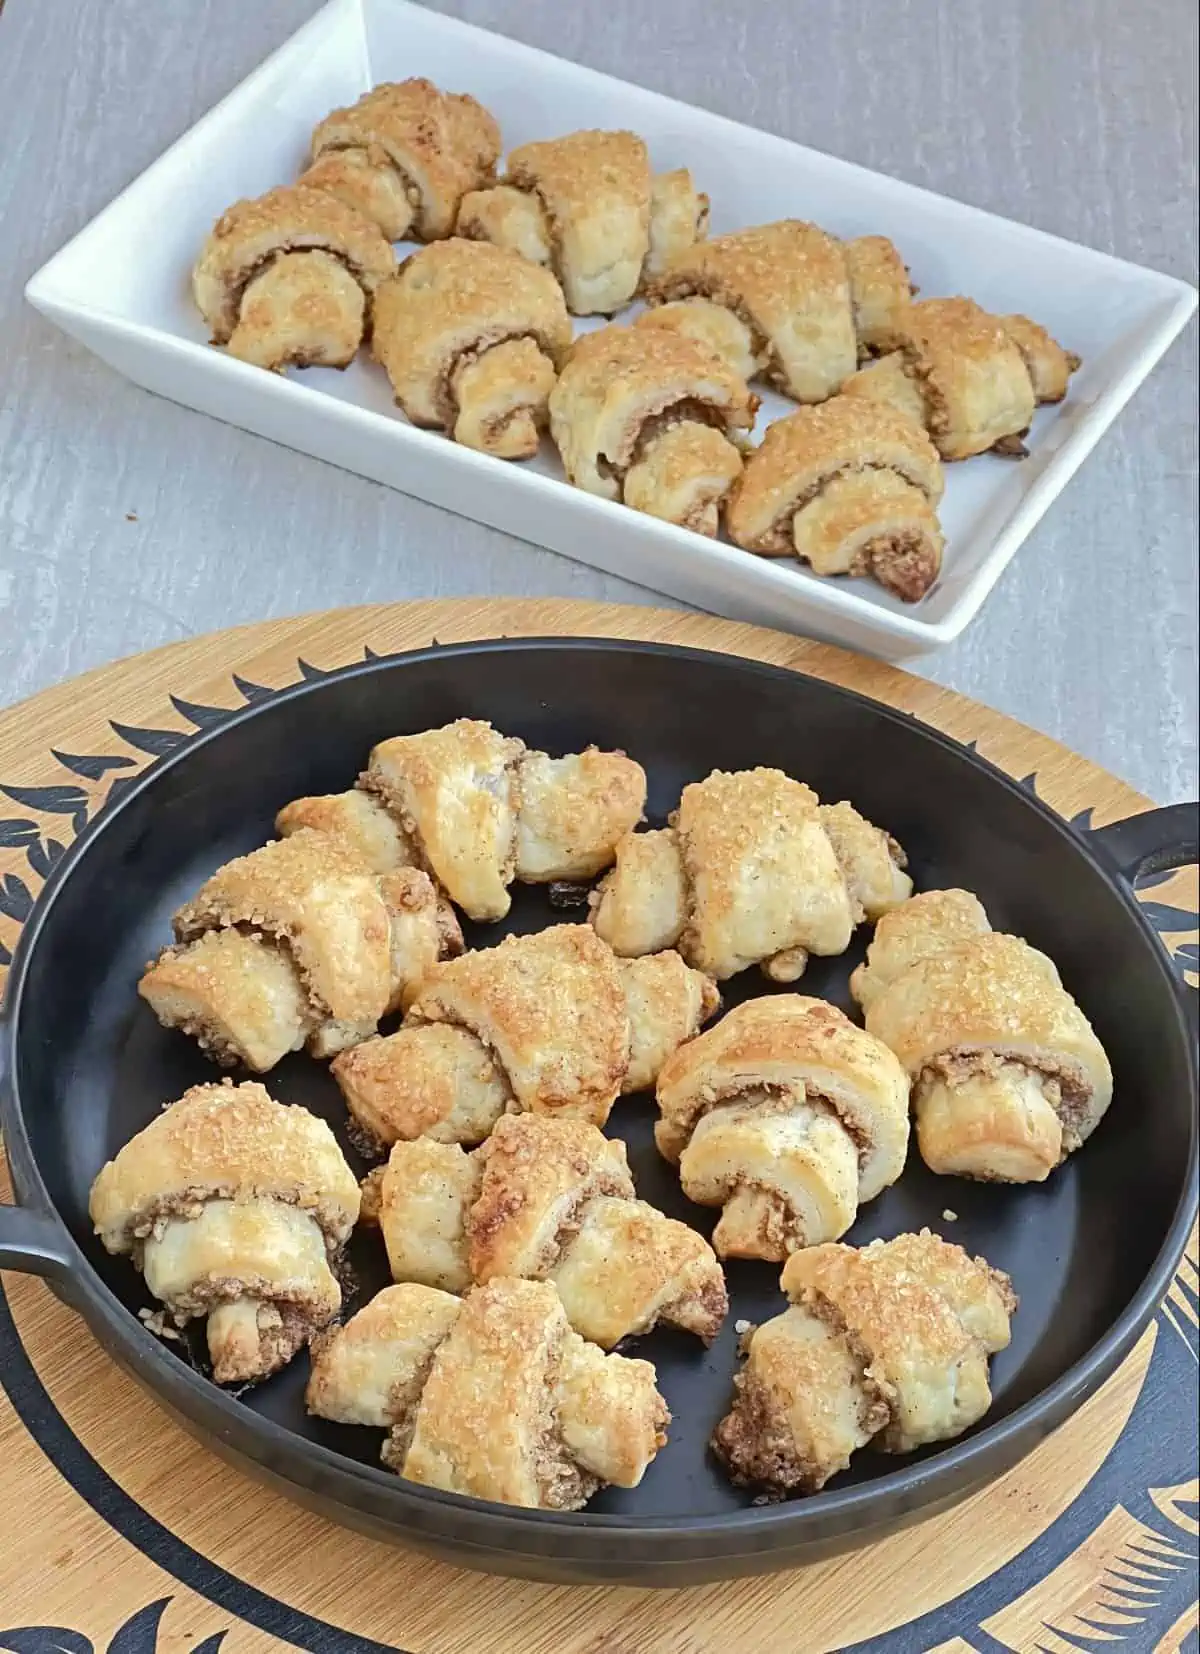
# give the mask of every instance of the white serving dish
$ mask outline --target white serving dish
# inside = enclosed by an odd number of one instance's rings
[[[825,638],[895,659],[918,655],[952,640],[973,617],[1017,548],[1192,313],[1197,295],[1179,282],[704,112],[399,0],[333,0],[185,135],[33,277],[25,292],[35,306],[133,381],[183,404],[703,608]],[[316,368],[282,378],[244,365],[211,348],[189,297],[188,271],[212,222],[230,202],[294,178],[303,165],[310,130],[332,107],[354,101],[369,85],[417,74],[478,97],[500,120],[506,147],[588,126],[633,128],[647,138],[656,170],[687,164],[712,200],[713,233],[782,217],[803,216],[840,235],[883,232],[899,245],[924,295],[967,293],[991,310],[1028,312],[1085,359],[1064,405],[1039,411],[1023,463],[987,456],[949,467],[942,517],[949,543],[942,578],[920,604],[909,607],[867,580],[820,580],[792,561],[760,559],[568,487],[550,450],[523,466],[491,459],[410,426],[393,406],[382,370],[362,357],[344,374]],[[768,394],[758,426],[792,405]]]

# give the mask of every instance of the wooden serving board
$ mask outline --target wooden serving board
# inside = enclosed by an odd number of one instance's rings
[[[713,1654],[994,1654],[1112,1650],[1197,1651],[1197,1268],[1195,1236],[1169,1297],[1127,1364],[1082,1411],[995,1486],[953,1510],[861,1552],[788,1574],[674,1592],[550,1587],[471,1574],[360,1538],[318,1519],[234,1471],[186,1435],[108,1359],[79,1321],[35,1279],[4,1274],[0,1298],[0,1649],[15,1654],[150,1654],[157,1649],[243,1654],[287,1644],[331,1654]],[[766,630],[681,613],[565,602],[453,601],[347,610],[226,631],[115,664],[0,713],[0,974],[44,876],[69,839],[122,781],[155,756],[171,751],[219,714],[294,681],[381,653],[496,635],[602,635],[690,644],[800,669],[901,707],[979,750],[1085,829],[1149,805],[1121,782],[1042,736],[947,691],[875,662]],[[1151,917],[1183,972],[1196,966],[1196,871],[1150,880]]]

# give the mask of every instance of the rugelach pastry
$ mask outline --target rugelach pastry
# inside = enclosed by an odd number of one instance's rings
[[[413,864],[427,870],[447,896],[476,921],[498,920],[510,911],[510,884],[590,879],[612,863],[614,844],[642,818],[647,783],[642,767],[622,753],[590,749],[556,758],[499,733],[488,722],[463,718],[443,727],[381,741],[373,750],[355,791],[295,800],[277,816],[277,830],[286,834],[306,825],[342,835],[378,873]]]
[[[836,396],[818,406],[802,408],[768,426],[762,444],[748,455],[742,474],[731,489],[725,523],[735,544],[763,556],[797,556],[821,576],[868,575],[907,602],[917,601],[930,589],[940,573],[944,540],[936,510],[945,486],[938,453],[924,431],[905,414],[858,396]]]
[[[526,144],[510,152],[505,176],[497,187],[474,191],[464,198],[458,216],[456,234],[505,246],[533,262],[550,268],[563,287],[568,309],[577,315],[611,314],[632,300],[644,278],[655,273],[674,255],[704,236],[708,224],[708,198],[696,190],[686,168],[653,176],[646,144],[631,131],[582,130],[559,138]]]
[[[445,430],[466,446],[506,459],[526,459],[536,453],[558,367],[571,342],[571,325],[559,286],[551,274],[502,247],[454,238],[434,243],[410,257],[376,293],[372,349],[389,378],[397,403],[415,425]]]
[[[395,1144],[379,1182],[379,1217],[393,1277],[459,1293],[500,1276],[550,1281],[556,1287],[572,1327],[585,1338],[607,1349],[662,1322],[696,1334],[707,1344],[714,1339],[729,1307],[723,1274],[711,1247],[697,1232],[637,1198],[622,1141],[609,1139],[585,1121],[524,1114],[503,1117],[484,1144],[469,1155],[461,1147],[424,1138]]]
[[[195,1086],[156,1117],[102,1168],[92,1187],[88,1209],[97,1234],[109,1253],[128,1255],[177,1327],[204,1317],[213,1375],[219,1384],[258,1381],[279,1369],[340,1311],[342,1295],[334,1270],[361,1209],[358,1185],[327,1125],[302,1108],[275,1102],[259,1083]]]
[[[267,1072],[288,1053],[307,1045],[314,1056],[328,1056],[368,1037],[437,961],[462,950],[462,934],[451,908],[427,874],[409,866],[378,876],[352,845],[310,826],[223,865],[174,916],[175,943],[147,966],[137,989],[163,1024],[191,1035],[216,1062]]]
[[[1109,1061],[1089,1022],[1064,987],[1052,961],[1019,937],[993,932],[982,905],[967,891],[950,889],[917,895],[880,920],[863,965],[851,975],[851,989],[864,1011],[866,1027],[896,1053],[912,1080],[912,1102],[921,1157],[934,1172],[992,1181],[1041,1182],[1088,1138],[1110,1105],[1114,1082]]]
[[[378,285],[395,271],[394,253],[373,222],[332,196],[300,185],[273,189],[260,198],[238,201],[222,215],[207,238],[191,275],[194,300],[210,329],[213,343],[247,363],[279,372],[290,366],[346,367],[369,332],[371,299]]]
[[[781,1284],[793,1307],[752,1331],[745,1367],[735,1376],[733,1407],[714,1432],[713,1447],[733,1480],[774,1497],[817,1492],[866,1445],[897,1454],[958,1436],[983,1416],[991,1403],[987,1358],[1008,1346],[1017,1300],[1007,1275],[924,1229],[862,1248],[830,1244],[794,1254],[784,1268]]]
[[[682,1047],[665,1063],[658,1079],[656,1141],[664,1157],[678,1166],[683,1190],[694,1202],[723,1209],[712,1238],[717,1255],[781,1261],[800,1248],[838,1239],[854,1222],[860,1208],[901,1176],[909,1137],[907,1076],[889,1049],[826,1001],[789,994],[758,998],[734,1007],[717,1025]]]
[[[499,130],[493,117],[470,95],[443,92],[426,78],[414,78],[398,83],[383,83],[369,90],[354,105],[334,111],[317,125],[311,143],[312,163],[299,181],[304,185],[330,193],[370,219],[389,242],[411,239],[431,241],[451,235],[462,196],[492,181],[501,146]]]
[[[761,768],[736,772],[715,771],[704,781],[687,785],[667,828],[628,834],[616,843],[614,867],[591,894],[591,921],[599,936],[624,958],[676,947],[688,963],[720,982],[755,963],[775,982],[793,982],[803,974],[809,953],[825,956],[845,951],[856,923],[876,917],[906,899],[912,888],[900,845],[847,804],[821,805],[814,791],[777,770]]]
[[[550,427],[569,481],[589,492],[712,537],[717,532],[721,502],[743,467],[739,436],[752,428],[757,401],[741,378],[705,345],[676,331],[612,325],[576,340],[550,398]]]
[[[605,1484],[635,1488],[665,1440],[670,1417],[651,1363],[604,1352],[572,1331],[553,1286],[544,1282],[497,1279],[461,1298],[413,1283],[386,1288],[315,1350],[306,1397],[308,1412],[337,1422],[372,1426],[389,1432],[380,1454],[385,1465],[412,1481],[454,1493],[529,1508],[575,1511]]]
[[[408,1002],[404,1024],[394,1035],[368,1041],[336,1062],[332,1070],[367,1148],[378,1152],[396,1141],[429,1136],[448,1143],[476,1144],[486,1138],[503,1114],[525,1112],[604,1123],[618,1094],[652,1087],[666,1058],[716,1011],[720,997],[711,981],[670,952],[639,960],[619,960],[587,925],[558,925],[531,935],[508,937],[496,947],[473,951],[429,970]]]

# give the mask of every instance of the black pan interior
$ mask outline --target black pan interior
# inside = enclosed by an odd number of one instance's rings
[[[1011,1347],[994,1362],[995,1420],[1035,1397],[1099,1340],[1137,1291],[1163,1242],[1186,1180],[1190,1083],[1156,941],[1059,825],[965,752],[933,738],[918,723],[816,681],[727,658],[623,646],[517,643],[399,659],[334,677],[272,704],[186,752],[108,821],[48,911],[18,1011],[18,1080],[35,1157],[54,1202],[96,1270],[131,1313],[150,1302],[132,1268],[105,1255],[89,1232],[87,1191],[98,1168],[166,1102],[215,1073],[188,1039],[162,1030],[134,993],[142,965],[169,937],[169,914],[219,863],[270,838],[274,812],[291,797],[350,786],[374,741],[473,715],[555,753],[592,744],[629,751],[650,775],[649,818],[659,824],[685,784],[717,768],[775,765],[808,782],[826,799],[848,798],[905,845],[918,888],[963,885],[981,894],[995,927],[1018,932],[1051,955],[1110,1052],[1116,1076],[1115,1104],[1093,1140],[1043,1187],[1011,1188],[933,1177],[913,1150],[901,1182],[864,1210],[848,1238],[856,1244],[926,1224],[1010,1272],[1022,1299]],[[782,1308],[774,1266],[742,1263],[729,1268],[732,1314],[713,1350],[665,1330],[641,1342],[674,1414],[670,1445],[636,1492],[607,1491],[592,1509],[650,1516],[710,1515],[745,1504],[708,1457],[705,1441],[728,1401],[737,1320],[761,1321]],[[285,1373],[242,1395],[241,1405],[366,1463],[377,1464],[378,1434],[306,1418],[301,1402],[308,1361],[301,1357]],[[625,1138],[641,1195],[707,1233],[714,1215],[688,1203],[652,1144],[650,1096],[619,1101],[609,1131]],[[347,1141],[338,1091],[323,1066],[297,1055],[266,1077],[268,1089],[329,1119],[356,1169],[366,1169]],[[561,920],[542,891],[519,890],[508,924],[470,930],[469,946]],[[860,940],[844,958],[815,962],[799,987],[853,1010],[846,983],[863,950]],[[361,1301],[387,1283],[381,1243],[369,1232],[356,1236],[350,1255]],[[887,1473],[897,1462],[862,1453],[839,1487]],[[727,984],[726,1005],[771,989],[757,971]]]

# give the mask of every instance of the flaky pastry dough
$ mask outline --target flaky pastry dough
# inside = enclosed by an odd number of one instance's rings
[[[505,248],[453,237],[430,245],[411,257],[376,293],[372,349],[387,373],[396,400],[415,425],[448,430],[461,443],[503,458],[530,458],[536,451],[558,365],[571,342],[571,327],[560,289],[551,274]]]
[[[470,95],[441,92],[429,79],[414,78],[401,82],[376,85],[351,106],[333,111],[315,129],[312,140],[312,163],[302,177],[301,183],[331,193],[374,221],[389,242],[411,238],[430,241],[451,235],[462,196],[491,182],[501,147],[499,130],[492,116]]]
[[[152,1294],[164,1304],[178,1326],[204,1316],[214,1377],[220,1383],[249,1382],[270,1376],[337,1313],[342,1296],[332,1268],[359,1215],[359,1190],[328,1126],[302,1108],[277,1103],[257,1082],[194,1086],[134,1137],[99,1171],[91,1190],[88,1212],[107,1251],[131,1256]]]
[[[510,153],[506,176],[496,187],[467,194],[458,213],[457,235],[495,242],[551,269],[561,283],[569,310],[578,315],[614,313],[633,298],[642,280],[707,233],[708,197],[697,191],[686,168],[652,177],[646,144],[632,132],[587,130],[522,146]]]
[[[305,1400],[309,1411],[326,1419],[387,1429],[382,1461],[402,1476],[435,1488],[501,1503],[555,1510],[579,1509],[602,1484],[636,1487],[665,1439],[670,1417],[651,1363],[607,1354],[572,1331],[552,1284],[497,1278],[462,1299],[412,1283],[388,1287],[317,1347]]]
[[[740,378],[705,345],[679,331],[612,325],[576,340],[550,398],[550,427],[569,481],[588,491],[711,536],[717,532],[720,505],[743,462],[735,437],[752,426],[757,401]]]
[[[944,540],[936,512],[943,490],[942,467],[936,450],[924,431],[896,409],[858,396],[836,396],[818,406],[803,408],[769,425],[761,445],[750,454],[729,498],[726,519],[731,538],[744,549],[768,556],[795,554],[820,575],[869,575],[906,601],[917,601],[930,589],[940,571]]]
[[[778,995],[745,1002],[670,1057],[658,1075],[656,1141],[665,1158],[678,1164],[684,1192],[699,1203],[723,1208],[712,1240],[719,1257],[756,1257],[780,1261],[799,1248],[838,1239],[854,1221],[859,1208],[900,1177],[908,1145],[908,1084],[903,1068],[883,1042],[853,1025],[833,1004],[796,995]]]
[[[712,982],[671,953],[634,960],[618,960],[587,925],[562,925],[470,953],[429,971],[410,1000],[405,1023],[396,1034],[367,1042],[335,1061],[332,1071],[367,1142],[382,1148],[396,1141],[429,1135],[443,1142],[474,1144],[485,1138],[504,1113],[556,1114],[603,1124],[618,1093],[650,1087],[667,1057],[716,1011],[720,999]]]
[[[848,1465],[853,1454],[868,1443],[897,1454],[960,1435],[991,1406],[987,1358],[1007,1346],[1017,1302],[1007,1275],[924,1229],[862,1248],[830,1244],[793,1254],[783,1270],[782,1286],[794,1306],[752,1332],[745,1368],[735,1376],[733,1407],[714,1432],[713,1447],[736,1483],[763,1489],[770,1496],[816,1492]]]
[[[468,1156],[461,1147],[425,1139],[395,1143],[381,1181],[379,1218],[393,1276],[456,1292],[501,1276],[553,1281],[575,1331],[606,1349],[663,1321],[697,1334],[708,1344],[715,1338],[728,1307],[724,1277],[710,1246],[696,1232],[636,1198],[623,1146],[584,1121],[516,1114],[501,1119],[485,1143]]]
[[[395,271],[395,255],[372,221],[328,194],[299,185],[274,189],[258,198],[238,201],[217,220],[204,245],[192,273],[192,291],[197,306],[212,332],[212,342],[251,364],[279,371],[291,365],[345,367],[355,354],[369,326],[369,302],[379,284]]]
[[[1051,960],[1018,937],[993,932],[981,904],[966,891],[948,890],[917,895],[880,921],[863,966],[852,974],[851,988],[864,1010],[867,1028],[894,1050],[909,1073],[920,1153],[933,1172],[1006,1182],[1042,1181],[1091,1135],[1112,1100],[1113,1078],[1107,1056],[1083,1013],[1065,989]]]
[[[287,837],[224,865],[175,916],[176,943],[147,966],[138,990],[163,1024],[192,1035],[219,1064],[241,1063],[263,1073],[307,1042],[315,1055],[326,1056],[366,1038],[436,961],[461,950],[463,937],[452,911],[426,873],[408,866],[377,876],[352,843],[314,827],[303,826]]]
[[[600,936],[620,955],[630,957],[676,945],[689,963],[720,981],[758,962],[774,981],[795,981],[804,971],[807,953],[836,954],[846,949],[854,925],[864,917],[874,919],[912,892],[900,846],[845,803],[821,806],[812,790],[775,769],[715,773],[685,788],[670,828],[626,835],[615,847],[615,865],[591,896],[591,921]]]

